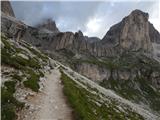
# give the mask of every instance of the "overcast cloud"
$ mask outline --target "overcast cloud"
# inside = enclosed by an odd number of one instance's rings
[[[131,0],[130,2],[126,0],[120,1],[122,2],[118,2],[115,0],[108,0],[104,2],[103,1],[99,2],[98,1],[86,2],[82,1],[76,2],[72,1],[68,2],[62,1],[58,2],[54,1],[43,2],[21,1],[12,1],[11,3],[14,11],[17,18],[23,21],[27,24],[33,26],[39,23],[43,22],[44,19],[48,18],[52,18],[56,23],[60,31],[71,31],[75,32],[79,30],[81,30],[85,35],[90,36],[96,36],[100,38],[102,38],[112,25],[113,25],[121,21],[123,17],[127,16],[131,11],[135,9],[139,9],[145,12],[148,12],[150,16],[150,20],[158,31],[160,32],[160,10],[159,8],[160,4],[159,0]]]

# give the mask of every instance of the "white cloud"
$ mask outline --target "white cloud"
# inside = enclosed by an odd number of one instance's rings
[[[95,18],[89,19],[89,20],[87,24],[86,23],[87,31],[88,31],[92,33],[98,32],[98,31],[100,28],[100,23],[103,21],[99,18],[93,17]]]

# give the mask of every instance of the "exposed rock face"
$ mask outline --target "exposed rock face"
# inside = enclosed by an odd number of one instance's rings
[[[93,80],[93,81],[102,82],[104,78],[105,79],[109,79],[110,75],[110,71],[102,67],[100,67],[96,65],[84,63],[80,64],[77,64],[76,67],[76,71],[85,76]]]
[[[55,23],[56,22],[51,19],[48,19],[44,21],[44,23],[37,25],[37,28],[42,29],[46,29],[52,32],[59,32],[59,31]]]
[[[139,10],[134,10],[130,15],[126,17],[119,23],[111,27],[109,31],[107,33],[102,40],[99,39],[94,37],[92,38],[84,36],[82,32],[80,31],[76,32],[75,34],[71,32],[59,32],[58,28],[56,27],[55,22],[50,19],[49,19],[41,25],[38,25],[38,28],[29,27],[29,25],[26,31],[23,36],[26,36],[23,39],[33,44],[33,45],[41,47],[43,49],[51,51],[55,50],[68,49],[75,53],[80,53],[84,54],[85,53],[95,56],[100,57],[110,57],[119,55],[127,51],[141,51],[150,54],[154,52],[152,51],[158,51],[154,49],[152,43],[160,44],[159,43],[160,39],[160,35],[148,21],[148,14],[143,12]],[[9,20],[4,19],[6,20],[2,20],[2,26],[7,28],[6,31],[12,26],[8,25]],[[49,32],[45,31],[47,30],[51,32]],[[7,24],[3,25],[5,23],[7,23]],[[157,56],[157,52],[156,52],[156,56]]]
[[[15,17],[13,10],[9,1],[1,1],[1,11],[7,15],[14,17]]]
[[[25,31],[26,30],[28,26],[23,23],[24,22],[19,21],[15,18],[11,16],[5,15],[7,14],[2,13],[1,16],[1,31],[7,35],[7,36],[15,39],[19,38],[18,39],[22,37],[24,35]]]
[[[114,46],[114,47],[118,46],[122,49],[129,51],[136,51],[141,50],[145,52],[151,52],[153,48],[152,47],[152,43],[151,45],[152,38],[150,38],[149,29],[150,28],[149,25],[150,25],[148,21],[148,14],[143,12],[139,10],[134,10],[130,15],[126,17],[119,23],[111,27],[109,31],[107,33],[102,40],[102,43],[105,44],[110,44],[110,46]]]
[[[149,34],[151,41],[155,43],[160,44],[160,33],[154,28],[153,24],[149,23]]]
[[[62,33],[59,34],[53,38],[53,45],[49,48],[58,50],[63,48],[73,50],[73,51],[84,52],[91,54],[91,55],[100,57],[115,56],[121,54],[126,51],[139,51],[151,54],[153,52],[153,48],[152,43],[154,42],[159,43],[160,39],[159,41],[160,36],[159,34],[149,22],[148,19],[148,14],[143,12],[139,10],[134,10],[130,15],[126,17],[119,23],[110,28],[110,29],[107,33],[102,40],[94,39],[85,36],[84,37],[82,32],[78,32],[74,34],[70,32]],[[155,35],[153,38],[153,34]],[[95,40],[96,42],[93,41]]]
[[[133,54],[133,56],[130,56],[126,55],[120,58],[121,59],[116,62],[111,61],[113,60],[107,60],[108,62],[107,64],[105,60],[104,63],[93,59],[93,62],[89,62],[81,60],[79,62],[73,63],[74,65],[74,69],[81,74],[95,81],[99,82],[111,80],[122,81],[127,81],[125,80],[133,81],[137,82],[136,81],[137,78],[141,78],[144,79],[154,86],[155,88],[159,89],[160,87],[160,72],[159,74],[160,68],[159,70],[160,65],[158,62],[152,59],[146,57],[141,54],[139,55]],[[115,57],[114,61],[116,59]]]
[[[101,40],[100,38],[96,37],[86,37],[87,41],[91,43],[98,42]]]

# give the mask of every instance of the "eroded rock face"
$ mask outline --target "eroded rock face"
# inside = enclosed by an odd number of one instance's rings
[[[105,79],[107,79],[108,80],[110,76],[110,71],[102,67],[100,67],[96,65],[84,63],[77,65],[76,66],[76,71],[85,76],[93,80],[94,81],[101,82]]]
[[[2,13],[1,16],[1,31],[7,35],[7,36],[11,38],[15,38],[19,37],[18,38],[22,37],[25,32],[25,30],[26,30],[28,26],[23,23],[24,22],[19,21],[14,17],[6,15],[7,14]]]
[[[1,11],[7,15],[10,16],[15,17],[13,10],[9,1],[1,1]]]
[[[152,54],[153,52],[153,48],[152,43],[154,42],[158,43],[160,36],[159,34],[149,22],[148,19],[148,14],[143,12],[139,10],[134,10],[130,15],[126,17],[119,23],[111,27],[109,31],[107,33],[102,40],[95,39],[97,40],[95,41],[97,42],[92,42],[91,38],[84,36],[82,32],[80,31],[74,34],[70,32],[61,33],[54,37],[53,40],[53,44],[55,44],[50,47],[53,49],[57,49],[55,50],[64,49],[62,48],[73,50],[73,52],[85,52],[90,54],[94,56],[103,57],[108,57],[115,56],[127,51],[140,51],[146,53]],[[154,37],[152,36],[155,35]],[[94,41],[94,37],[93,40]]]
[[[119,55],[127,51],[140,51],[151,54],[155,51],[152,44],[153,43],[159,44],[160,35],[148,21],[148,14],[143,12],[139,10],[134,10],[130,15],[126,17],[119,23],[111,27],[109,31],[107,33],[102,40],[96,39],[93,36],[93,41],[92,43],[92,38],[84,36],[82,32],[81,31],[75,32],[77,33],[69,32],[59,32],[58,28],[56,27],[55,22],[50,19],[43,23],[45,24],[40,25],[36,28],[28,26],[28,27],[26,31],[23,36],[22,34],[24,40],[31,43],[36,46],[40,47],[43,49],[51,51],[55,50],[68,49],[75,53],[85,53],[98,57],[110,57]],[[4,19],[2,21],[2,30],[7,32],[10,27],[12,30],[17,28],[12,25],[11,27],[11,23],[10,20]],[[42,31],[42,29],[48,30],[53,32]],[[20,20],[19,22],[16,23],[20,23]]]
[[[134,81],[138,78],[143,78],[151,84],[156,88],[159,89],[160,87],[160,75],[159,71],[154,68],[152,71],[152,67],[147,66],[146,68],[143,68],[141,64],[138,65],[142,67],[134,67],[131,69],[122,68],[114,69],[113,70],[104,66],[101,66],[94,64],[82,62],[83,63],[77,63],[74,67],[75,70],[79,73],[87,77],[92,80],[97,82],[101,82],[110,80],[123,81]]]
[[[105,44],[110,44],[110,46],[114,46],[114,47],[118,46],[122,49],[128,51],[138,51],[140,50],[146,52],[152,52],[153,48],[151,43],[152,39],[150,36],[150,24],[148,21],[148,14],[143,12],[139,10],[134,10],[136,11],[131,12],[131,14],[123,19],[120,23],[117,24],[110,28],[110,29],[107,33],[102,40],[102,43]],[[151,31],[153,31],[152,29]]]
[[[46,20],[41,24],[37,25],[37,28],[42,29],[46,29],[52,32],[59,32],[59,30],[56,25],[55,23],[56,22],[51,19],[48,19]]]

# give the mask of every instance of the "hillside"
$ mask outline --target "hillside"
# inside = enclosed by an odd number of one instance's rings
[[[135,10],[125,17],[118,23],[112,26],[103,38],[93,37],[84,36],[80,30],[74,33],[69,31],[67,32],[62,32],[58,29],[54,20],[45,18],[47,21],[36,26],[29,26],[16,18],[9,2],[3,2],[1,20],[1,93],[1,103],[2,109],[1,116],[2,120],[37,120],[42,119],[52,120],[56,119],[69,120],[138,120],[160,120],[160,37],[159,33],[148,20],[149,14],[139,10]]]
[[[157,116],[140,106],[133,103],[116,95],[113,91],[105,89],[88,79],[75,72],[69,68],[54,60],[49,59],[48,57],[30,45],[22,41],[16,44],[14,41],[7,38],[2,34],[1,39],[2,37],[2,102],[2,119],[6,120],[7,119],[12,119],[16,118],[14,112],[19,112],[24,109],[29,105],[28,101],[31,96],[37,96],[35,92],[39,92],[44,90],[45,86],[44,81],[47,80],[45,76],[48,71],[51,70],[51,66],[56,69],[56,65],[60,69],[61,73],[61,78],[63,82],[64,86],[64,93],[67,97],[69,102],[74,109],[77,119],[96,119],[94,120],[101,119],[135,119],[139,120],[142,119],[157,119]],[[32,63],[27,63],[31,61],[26,59],[32,58]],[[14,54],[9,52],[10,50],[14,51]],[[3,107],[4,106],[9,106],[7,107]]]

